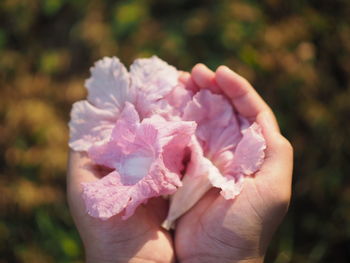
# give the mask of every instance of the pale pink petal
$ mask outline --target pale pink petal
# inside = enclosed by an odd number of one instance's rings
[[[119,147],[123,148],[124,152],[127,153],[128,149],[127,149],[129,144],[135,140],[136,132],[139,127],[140,123],[140,119],[138,114],[133,104],[126,102],[123,110],[120,115],[112,132],[112,136],[111,140],[115,141],[118,145]]]
[[[226,127],[212,127],[212,133],[206,142],[207,146],[205,156],[213,161],[217,166],[217,162],[220,162],[220,156],[219,156],[222,152],[229,151],[227,150],[233,151],[238,143],[242,137],[237,120],[233,115],[230,121]],[[207,125],[203,126],[209,129],[212,126],[209,124],[209,128]]]
[[[147,117],[151,115],[155,111],[154,104],[161,99],[166,95],[177,85],[179,73],[174,67],[167,64],[167,63],[155,56],[145,59],[138,59],[134,61],[130,68],[130,74],[132,79],[131,88],[137,95],[137,100],[135,104],[138,111],[142,117]]]
[[[103,219],[107,219],[124,211],[123,219],[126,219],[133,215],[136,208],[141,204],[146,202],[150,198],[165,195],[173,194],[181,184],[181,180],[173,181],[174,177],[166,177],[167,172],[166,168],[160,163],[156,161],[153,165],[148,175],[134,185],[125,185],[122,180],[118,172],[115,171],[97,181],[83,184],[83,196],[86,206],[88,212],[91,216]]]
[[[112,112],[105,110],[100,109],[95,107],[86,101],[80,101],[73,104],[73,107],[71,113],[71,119],[69,123],[70,135],[69,146],[76,151],[86,151],[93,145],[97,143],[102,143],[109,138],[115,122],[116,118]]]
[[[87,100],[97,107],[99,108],[108,110],[117,114],[121,111],[124,106],[125,101],[133,101],[133,95],[129,92],[130,79],[129,75],[124,65],[120,62],[118,58],[114,57],[104,57],[104,58],[96,62],[94,66],[90,69],[91,73],[91,77],[86,81],[85,85],[88,90],[88,95]]]
[[[147,118],[142,121],[140,128],[137,132],[137,136],[135,142],[135,146],[142,149],[142,145],[152,145],[152,147],[157,147],[152,150],[157,154],[162,153],[162,157],[166,167],[173,172],[179,174],[183,167],[182,161],[185,153],[185,149],[188,145],[192,136],[195,132],[196,126],[195,122],[181,121],[166,121],[162,116],[155,115],[150,118]],[[153,135],[149,129],[154,129]]]
[[[183,118],[186,120],[191,120],[195,121],[200,125],[210,122],[220,127],[226,127],[231,119],[233,114],[232,106],[229,103],[226,98],[221,95],[213,94],[208,89],[203,89],[193,96],[193,100],[186,106]],[[201,139],[206,139],[205,137]]]
[[[126,152],[116,143],[118,142],[112,140],[105,144],[101,146],[94,146],[89,149],[89,157],[97,164],[105,166],[117,170],[120,175],[121,182],[125,185],[134,185],[145,177],[149,172],[151,165],[155,161],[156,157],[154,152],[154,148],[152,148],[148,145],[139,146],[139,148],[133,146],[135,144],[130,144]],[[130,149],[133,147],[134,149]]]
[[[182,116],[187,105],[192,99],[193,95],[193,92],[185,88],[185,87],[182,83],[178,83],[178,84],[169,94],[165,96],[165,100],[174,108],[174,112],[171,114]]]
[[[121,148],[113,141],[110,140],[101,145],[92,145],[88,150],[88,154],[90,159],[94,161],[94,163],[113,169],[115,169],[117,165],[123,158],[123,152]]]
[[[205,175],[206,175],[207,169],[206,164],[204,160],[204,155],[203,150],[196,137],[192,135],[191,141],[189,145],[190,153],[190,159],[186,169],[186,176],[191,177],[199,177]]]
[[[86,207],[87,211],[91,216],[103,219],[107,219],[116,214],[120,213],[128,204],[130,200],[130,194],[131,188],[121,184],[119,174],[115,171],[100,179],[94,182],[83,183],[83,191],[82,195],[85,202]]]
[[[110,168],[117,168],[116,164],[122,161],[123,155],[129,154],[132,150],[130,149],[130,145],[132,145],[135,139],[137,129],[139,125],[139,118],[137,113],[133,105],[127,102],[116,123],[107,141],[106,139],[103,144],[96,145],[92,145],[88,150],[89,157],[97,164],[106,166]]]
[[[186,174],[182,180],[183,186],[178,189],[170,198],[171,202],[170,203],[169,211],[167,217],[162,225],[165,229],[169,229],[174,227],[174,222],[185,213],[195,205],[202,197],[212,186],[207,176],[203,174],[202,176],[192,177]]]
[[[196,135],[203,148],[204,154],[206,157],[213,160],[216,159],[216,155],[223,151],[234,148],[237,144],[241,137],[241,133],[238,121],[230,103],[221,95],[214,94],[207,90],[202,90],[194,96],[192,101],[188,103],[185,109],[184,116],[183,115],[184,120],[192,120],[197,122],[198,124]]]
[[[189,210],[193,205],[197,203],[200,198],[212,187],[211,183],[208,178],[209,167],[208,164],[212,165],[210,161],[203,156],[203,151],[196,137],[192,135],[191,141],[189,145],[190,153],[190,159],[186,169],[184,177],[182,179],[183,186],[179,188],[175,194],[171,196],[171,200],[168,215],[166,219],[163,224],[163,228],[169,229],[173,227],[175,220],[181,216]]]
[[[213,166],[209,166],[210,170],[208,174],[208,178],[213,186],[217,188],[220,188],[221,190],[220,194],[226,199],[232,199],[238,195],[241,191],[243,184],[243,176],[238,176],[237,179],[234,177],[226,175],[223,175],[216,166],[212,165]]]
[[[248,120],[235,114],[230,103],[221,95],[212,94],[209,90],[202,90],[194,96],[192,101],[187,104],[184,113],[184,119],[196,121],[198,125],[196,132],[196,140],[192,140],[190,147],[191,151],[191,159],[187,167],[184,186],[175,195],[174,204],[171,204],[169,215],[172,214],[174,219],[174,214],[179,215],[185,211],[182,207],[192,205],[205,193],[203,189],[196,192],[195,188],[201,189],[197,185],[200,180],[196,177],[205,177],[210,181],[211,185],[221,189],[221,194],[227,199],[231,199],[240,193],[243,185],[244,177],[256,171],[260,166],[263,160],[264,156],[265,143],[257,124],[249,126],[250,124]],[[180,194],[184,196],[188,203],[186,205],[180,204],[183,197],[178,197]]]
[[[131,216],[138,205],[145,202],[152,197],[170,194],[174,193],[178,187],[182,185],[180,178],[180,173],[182,169],[182,163],[185,153],[185,149],[194,133],[196,126],[194,122],[174,121],[167,121],[160,116],[154,116],[144,119],[140,124],[136,110],[132,104],[127,103],[118,120],[108,141],[101,145],[92,146],[89,150],[89,156],[95,163],[106,166],[115,170],[111,179],[102,178],[102,183],[95,182],[93,185],[85,184],[85,199],[91,212],[89,213],[94,216],[106,218],[125,210],[124,218]],[[108,184],[109,182],[118,189],[118,195],[123,194],[122,202],[117,206],[113,207],[109,202],[104,202],[101,197],[104,190],[98,188],[105,188],[107,192],[113,193]],[[110,207],[114,208],[109,215],[105,210]]]
[[[232,162],[231,167],[233,173],[241,173],[247,175],[253,174],[255,172],[259,169],[264,159],[265,155],[264,151],[266,147],[265,140],[261,132],[261,128],[257,123],[253,123],[251,126],[243,131],[243,138],[238,144],[234,153],[234,157]]]
[[[157,128],[157,123],[148,123],[145,118],[145,121],[144,119],[136,132],[135,139],[132,146],[130,147],[135,151],[142,151],[146,149],[153,149],[150,151],[152,151],[154,155],[158,155],[161,151],[161,146],[159,143],[159,132]]]
[[[163,147],[163,160],[166,167],[171,171],[178,174],[184,169],[183,161],[185,154],[186,147],[189,145],[191,138],[195,131],[196,126],[195,122],[174,121],[170,122],[159,129],[160,137],[160,142]]]
[[[148,175],[133,186],[131,186],[130,196],[130,200],[125,210],[125,213],[122,219],[126,219],[132,215],[137,207],[141,204],[146,202],[149,198],[172,194],[176,191],[178,187],[182,185],[180,179],[179,181],[178,176],[169,176],[169,172],[167,170],[160,161],[156,161],[153,165]]]

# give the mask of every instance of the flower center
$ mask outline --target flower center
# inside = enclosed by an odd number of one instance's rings
[[[152,157],[140,156],[128,156],[125,160],[125,161],[120,164],[119,172],[122,176],[124,182],[128,184],[134,184],[136,183],[148,174],[149,169],[152,163],[153,159]]]

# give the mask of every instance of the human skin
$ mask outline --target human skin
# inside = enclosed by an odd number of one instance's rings
[[[202,64],[197,64],[190,73],[183,73],[180,79],[189,89],[209,89],[216,93],[223,93],[230,99],[235,110],[243,116],[260,124],[267,145],[265,160],[260,170],[254,176],[246,177],[242,193],[233,200],[226,200],[222,197],[217,189],[210,190],[194,207],[178,220],[174,237],[160,227],[167,213],[168,205],[162,198],[152,199],[145,205],[141,205],[132,217],[125,221],[118,215],[104,221],[90,217],[86,212],[84,202],[81,195],[82,188],[81,183],[97,180],[102,176],[100,171],[94,169],[88,157],[84,153],[70,152],[67,181],[68,201],[72,215],[85,247],[86,262],[175,262],[175,257],[181,262],[262,262],[272,236],[287,211],[291,194],[291,186],[293,159],[293,153],[291,145],[281,134],[275,118],[271,110],[258,94],[246,80],[223,65],[213,72]]]

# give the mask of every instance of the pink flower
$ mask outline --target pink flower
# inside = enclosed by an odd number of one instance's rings
[[[127,102],[126,105],[120,117],[112,131],[110,140],[101,145],[94,146],[90,147],[88,153],[91,159],[97,164],[105,166],[115,170],[96,182],[84,184],[83,191],[83,196],[87,205],[87,210],[89,214],[95,217],[106,219],[125,210],[124,219],[132,215],[136,207],[140,204],[146,202],[149,198],[157,196],[173,194],[181,184],[180,177],[180,173],[182,169],[182,160],[184,151],[196,127],[195,122],[173,121],[167,121],[158,116],[147,118],[140,122],[139,117],[133,105]]]
[[[124,211],[124,218],[131,216],[137,206],[152,197],[170,194],[174,193],[178,187],[182,185],[180,181],[184,151],[194,133],[196,123],[178,120],[167,120],[160,116],[171,117],[168,113],[174,109],[163,97],[170,96],[178,84],[178,71],[155,56],[149,59],[138,59],[132,65],[129,73],[117,58],[105,58],[97,62],[91,70],[92,76],[86,82],[88,93],[87,101],[81,101],[74,104],[71,114],[70,129],[70,147],[77,151],[86,151],[93,162],[110,168],[114,171],[94,183],[87,183],[83,185],[83,196],[89,214],[95,217],[105,219]]]
[[[88,93],[87,100],[75,102],[71,113],[69,146],[76,151],[86,151],[92,161],[99,165],[107,167],[113,171],[96,182],[83,184],[83,195],[88,213],[92,216],[104,219],[123,212],[123,219],[130,217],[138,206],[153,197],[172,194],[170,210],[164,226],[170,227],[176,219],[193,206],[210,187],[220,188],[222,196],[230,200],[240,193],[245,177],[254,174],[260,167],[264,158],[265,141],[257,123],[252,123],[235,113],[231,105],[223,95],[214,94],[207,90],[194,91],[186,89],[178,80],[179,72],[173,67],[156,57],[135,60],[128,72],[118,59],[114,57],[99,60],[91,70],[91,76],[86,82]],[[183,165],[186,155],[191,155],[186,167]]]
[[[153,114],[162,113],[164,105],[168,103],[162,98],[170,93],[178,84],[178,78],[179,74],[176,69],[158,58],[154,56],[148,59],[138,59],[131,65],[129,74],[119,59],[106,57],[96,62],[94,67],[91,68],[91,77],[86,81],[85,85],[88,91],[87,100],[79,101],[73,104],[71,115],[71,120],[69,124],[70,130],[70,137],[69,146],[76,151],[87,151],[92,145],[103,143],[110,135],[115,123],[124,107],[126,102],[133,103],[142,118],[150,116]]]
[[[188,165],[186,173],[183,179],[183,186],[172,197],[170,209],[167,219],[163,225],[167,228],[171,227],[174,221],[189,209],[213,186],[221,189],[221,195],[226,199],[232,199],[239,194],[243,186],[244,177],[255,173],[260,167],[264,158],[265,141],[261,133],[260,128],[257,123],[251,123],[247,120],[234,112],[231,105],[224,96],[211,93],[209,90],[202,90],[193,96],[192,100],[188,103],[184,110],[182,118],[187,121],[195,121],[197,124],[196,136],[192,138],[191,145],[191,159]]]

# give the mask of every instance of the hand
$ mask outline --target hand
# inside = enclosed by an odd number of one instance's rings
[[[161,198],[152,199],[145,205],[140,206],[132,217],[124,221],[117,215],[105,221],[91,217],[85,212],[85,204],[81,196],[82,187],[80,183],[94,181],[101,177],[102,172],[94,169],[88,157],[82,153],[74,152],[70,152],[67,182],[68,201],[72,215],[81,237],[85,248],[86,262],[98,263],[105,262],[174,262],[174,255],[172,241],[170,235],[160,227],[167,213],[167,202]]]
[[[267,146],[265,160],[262,167],[255,175],[245,179],[243,190],[234,200],[225,200],[219,193],[218,189],[212,189],[188,212],[178,220],[175,236],[175,246],[177,256],[181,262],[262,262],[271,238],[286,212],[290,201],[293,157],[293,152],[290,143],[281,135],[275,118],[271,110],[246,80],[224,66],[219,67],[215,73],[200,63],[192,71],[191,76],[184,74],[181,79],[192,89],[208,88],[217,93],[224,93],[232,102],[233,106],[238,113],[247,118],[260,124]]]

